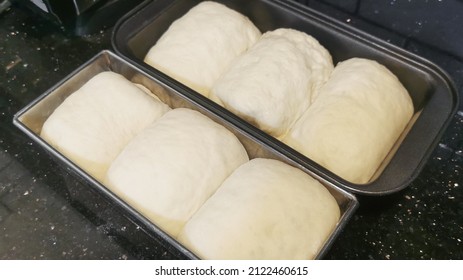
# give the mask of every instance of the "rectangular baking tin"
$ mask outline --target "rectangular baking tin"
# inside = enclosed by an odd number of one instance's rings
[[[230,130],[238,137],[245,147],[250,158],[260,157],[277,159],[296,167],[311,175],[322,183],[336,199],[341,210],[341,217],[337,226],[317,256],[318,259],[322,257],[358,206],[355,196],[327,181],[293,161],[246,132],[242,127],[248,125],[244,123],[235,123],[224,120],[221,115],[215,113],[191,100],[187,97],[145,73],[140,69],[109,51],[103,51],[51,89],[42,95],[15,115],[13,120],[14,124],[32,139],[50,153],[53,158],[57,159],[61,166],[68,171],[89,188],[99,193],[106,199],[122,208],[132,222],[138,223],[146,229],[155,237],[160,237],[177,256],[196,259],[196,256],[160,229],[115,195],[104,186],[56,150],[39,136],[44,122],[63,101],[68,96],[97,74],[104,71],[112,71],[120,74],[135,83],[141,84],[148,88],[164,102],[172,108],[182,107],[197,110]],[[94,201],[92,196],[87,200]],[[81,198],[84,202],[87,198]]]
[[[458,107],[458,95],[450,78],[437,66],[422,58],[370,35],[360,31],[295,2],[276,0],[216,0],[245,15],[263,32],[283,27],[297,29],[315,37],[331,54],[335,63],[354,57],[373,59],[388,67],[400,80],[410,93],[415,109],[415,113],[405,132],[382,164],[373,178],[367,185],[354,184],[342,179],[281,142],[251,126],[251,133],[303,166],[322,177],[352,192],[367,195],[384,195],[396,192],[408,186],[419,173],[429,157]],[[143,62],[144,56],[173,22],[201,1],[195,0],[158,1],[145,1],[119,21],[114,30],[112,40],[113,47],[117,53],[141,68],[150,75],[167,83],[212,111],[222,114],[228,120],[239,120],[237,116]]]

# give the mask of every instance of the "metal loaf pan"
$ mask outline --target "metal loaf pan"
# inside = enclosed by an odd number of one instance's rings
[[[419,173],[435,147],[457,108],[457,93],[452,82],[446,74],[434,64],[402,49],[374,37],[294,2],[278,0],[215,0],[245,15],[263,32],[282,27],[291,28],[306,32],[316,38],[331,54],[335,63],[354,57],[361,57],[375,60],[389,68],[400,80],[410,93],[415,109],[414,116],[400,139],[393,148],[372,179],[368,184],[354,184],[341,178],[279,141],[253,127],[250,127],[259,138],[273,143],[273,147],[320,176],[352,192],[367,195],[384,195],[396,192],[408,186]],[[143,59],[149,49],[167,29],[171,23],[183,15],[191,8],[202,1],[194,0],[173,0],[146,1],[119,21],[113,32],[112,45],[118,54],[140,67],[150,75],[168,83],[193,99],[215,112],[219,112],[229,120],[240,119],[225,109],[146,64]]]
[[[79,197],[80,202],[90,201],[95,202],[94,194],[98,192],[106,201],[101,204],[109,202],[110,207],[117,206],[120,210],[131,222],[141,226],[157,241],[161,240],[178,257],[196,259],[195,255],[161,230],[96,180],[71,161],[61,154],[39,136],[44,122],[63,101],[68,96],[78,89],[92,77],[97,74],[104,71],[112,71],[122,75],[132,82],[142,84],[172,108],[189,108],[200,112],[232,131],[240,140],[246,148],[250,158],[262,157],[280,160],[298,168],[319,180],[331,193],[336,199],[341,210],[341,218],[337,226],[320,251],[317,258],[321,258],[351,216],[358,204],[355,196],[299,165],[243,129],[248,124],[230,122],[223,119],[221,115],[215,113],[149,75],[128,62],[109,51],[104,51],[95,57],[16,114],[13,121],[15,125],[46,150],[66,170],[82,184],[92,192],[85,196],[80,190],[76,192],[70,191]]]

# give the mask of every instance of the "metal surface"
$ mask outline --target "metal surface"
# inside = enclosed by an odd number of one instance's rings
[[[275,159],[285,162],[298,168],[318,179],[331,193],[335,198],[341,210],[341,217],[339,223],[316,257],[320,258],[324,255],[358,206],[358,202],[354,196],[313,173],[252,136],[241,128],[247,125],[243,123],[233,123],[223,120],[222,116],[214,113],[160,82],[119,57],[108,51],[104,51],[74,72],[50,90],[42,95],[15,115],[14,124],[45,149],[55,158],[88,189],[92,191],[85,195],[78,191],[79,200],[84,203],[96,200],[92,196],[96,194],[102,195],[102,199],[109,199],[109,208],[114,203],[123,210],[130,221],[140,225],[154,238],[162,238],[178,256],[195,259],[197,257],[186,249],[127,204],[72,162],[57,151],[39,136],[44,122],[63,101],[68,96],[79,88],[93,76],[103,71],[111,71],[121,74],[133,82],[141,84],[148,88],[164,102],[172,108],[184,107],[199,111],[230,130],[238,137],[245,147],[250,158],[262,157]]]
[[[368,195],[387,195],[401,190],[409,185],[421,170],[458,107],[458,96],[451,80],[440,68],[426,60],[406,51],[303,6],[293,2],[273,0],[248,1],[242,0],[220,0],[219,2],[245,15],[263,32],[282,27],[298,29],[312,35],[329,50],[335,63],[354,57],[362,57],[376,60],[387,67],[395,74],[408,90],[413,101],[415,113],[404,133],[379,168],[373,180],[364,185],[353,184],[342,179],[281,142],[249,125],[242,127],[253,135],[301,165],[329,181],[341,186],[350,192]],[[218,114],[222,114],[228,121],[241,123],[242,120],[230,112],[143,62],[143,58],[149,49],[172,23],[200,1],[184,0],[171,1],[161,0],[152,2],[147,1],[120,20],[114,30],[112,43],[116,52],[151,75],[177,89],[182,93]]]

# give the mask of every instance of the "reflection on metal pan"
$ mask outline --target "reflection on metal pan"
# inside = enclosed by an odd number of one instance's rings
[[[68,96],[79,88],[95,75],[104,71],[112,71],[120,74],[135,83],[142,84],[172,108],[189,108],[200,112],[233,132],[244,145],[250,158],[262,157],[280,160],[300,169],[316,178],[327,188],[337,201],[341,211],[341,217],[336,227],[323,246],[316,258],[323,256],[350,218],[358,205],[355,196],[345,191],[335,184],[324,179],[272,147],[273,142],[260,141],[262,135],[256,135],[249,129],[247,124],[239,120],[227,121],[222,114],[211,111],[208,107],[195,101],[188,96],[181,93],[175,89],[152,77],[129,62],[109,51],[103,51],[71,74],[55,86],[32,102],[16,114],[13,120],[14,124],[48,152],[53,158],[57,160],[60,166],[75,177],[83,186],[76,186],[76,188],[88,188],[89,192],[77,191],[77,200],[84,202],[95,201],[95,193],[101,194],[103,199],[109,200],[109,204],[121,208],[130,221],[139,225],[155,240],[161,239],[172,252],[181,258],[197,259],[197,257],[143,216],[71,161],[57,151],[40,137],[40,132],[44,122],[63,101]],[[76,192],[71,189],[71,194]]]
[[[384,65],[393,72],[407,89],[413,101],[415,113],[405,132],[377,171],[372,181],[364,185],[353,184],[342,179],[281,142],[251,126],[242,126],[246,130],[299,164],[329,181],[340,185],[350,192],[366,195],[384,195],[396,192],[408,186],[419,173],[429,157],[458,107],[458,95],[452,82],[446,73],[430,62],[404,50],[304,6],[293,1],[271,0],[216,0],[219,2],[245,15],[263,32],[281,27],[292,28],[303,31],[316,38],[331,54],[335,63],[354,57],[373,59]],[[159,0],[157,1],[147,1],[120,20],[113,32],[112,44],[117,53],[153,77],[157,78],[175,88],[183,95],[219,114],[229,121],[239,122],[242,120],[230,112],[143,62],[144,57],[149,49],[174,21],[201,1],[195,0],[179,0],[173,1]]]

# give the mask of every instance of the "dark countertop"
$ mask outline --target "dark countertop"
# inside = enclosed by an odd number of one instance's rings
[[[104,207],[105,203],[95,199],[92,209],[81,203],[67,186],[75,183],[69,175],[59,169],[44,151],[13,126],[12,119],[16,112],[103,49],[111,49],[110,41],[111,29],[91,35],[78,37],[25,10],[14,6],[0,15],[0,202],[0,259],[164,259],[177,258],[161,244],[147,239],[136,225],[124,225],[116,218],[122,215],[116,209]],[[402,192],[383,197],[359,197],[360,207],[325,257],[327,259],[463,259],[463,105],[459,110],[419,177]],[[359,0],[339,1],[331,0],[319,1],[312,0],[300,2],[426,58],[441,66],[453,79],[462,96],[463,83],[463,2],[455,0],[429,1],[383,1]],[[94,212],[101,207],[103,214]]]

